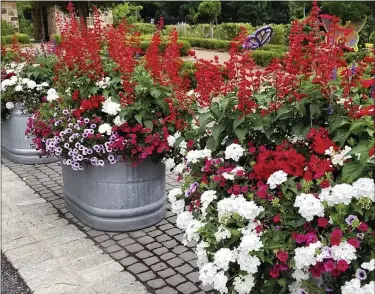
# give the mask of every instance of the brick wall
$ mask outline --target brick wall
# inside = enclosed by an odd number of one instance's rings
[[[14,28],[18,31],[19,29],[18,15],[16,2],[1,1],[1,19],[6,21],[12,24]]]

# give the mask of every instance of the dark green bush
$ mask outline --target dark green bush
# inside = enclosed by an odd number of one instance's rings
[[[131,25],[133,26],[132,30],[134,32],[138,32],[142,34],[153,34],[155,30],[155,25],[147,23],[135,23]]]
[[[5,20],[1,20],[1,36],[13,35],[15,31],[12,25],[6,21]]]
[[[187,56],[190,49],[191,49],[191,45],[188,41],[184,40],[178,40],[178,43],[183,45],[182,46],[180,49],[180,52],[181,56]],[[143,40],[140,45],[141,49],[145,52],[149,46],[151,42],[151,40]],[[167,40],[163,40],[159,48],[160,52],[164,52],[165,48],[166,48],[168,43]]]
[[[1,41],[2,45],[8,45],[12,43],[12,39],[13,35],[8,35],[4,36],[1,36]]]
[[[276,58],[280,59],[283,57],[284,53],[285,52],[275,51],[269,51],[258,49],[251,52],[251,56],[252,56],[255,62],[258,66],[260,66],[264,67],[270,64],[272,60]]]
[[[55,34],[54,33],[51,37],[51,39],[55,41],[57,43],[55,44],[60,44],[61,42],[61,35]]]
[[[196,38],[180,38],[181,40],[185,40],[189,41],[192,47],[197,47],[207,49],[212,49],[224,51],[228,51],[230,47],[230,41],[214,39]]]
[[[373,31],[370,35],[369,39],[369,43],[375,44],[375,31]]]
[[[349,63],[355,62],[363,59],[369,52],[363,51],[359,51],[357,52],[348,52],[344,53],[346,60]]]

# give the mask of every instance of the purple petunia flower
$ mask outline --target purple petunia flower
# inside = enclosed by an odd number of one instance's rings
[[[296,293],[301,294],[307,294],[309,293],[302,288],[301,288],[297,290],[299,291]]]
[[[84,123],[88,124],[90,121],[90,119],[88,118],[84,118]]]
[[[354,215],[349,215],[345,220],[348,225],[352,225],[353,221],[358,220],[358,217]]]
[[[358,270],[357,268],[356,274],[356,278],[358,278],[360,280],[365,280],[367,278],[367,274],[366,273],[363,269],[359,268]]]
[[[91,124],[90,127],[91,129],[95,129],[96,128],[96,124]]]

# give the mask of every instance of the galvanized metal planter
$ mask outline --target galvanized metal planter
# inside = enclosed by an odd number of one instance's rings
[[[24,164],[42,164],[54,162],[58,160],[56,157],[39,157],[39,152],[31,148],[32,140],[25,137],[25,133],[27,126],[27,121],[31,115],[25,114],[23,112],[23,107],[15,107],[10,110],[10,117],[1,123],[1,143],[2,155],[15,163]]]
[[[151,226],[162,220],[165,216],[165,166],[163,163],[155,164],[150,159],[146,159],[135,167],[128,166],[128,163],[121,161],[114,164],[105,164],[104,167],[96,167],[88,164],[84,166],[84,170],[79,171],[75,171],[69,166],[62,164],[62,169],[66,206],[74,215],[87,225],[98,230],[115,231],[128,231],[135,230]]]

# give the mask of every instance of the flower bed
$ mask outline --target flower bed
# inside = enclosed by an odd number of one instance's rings
[[[289,49],[282,60],[274,61],[263,71],[257,70],[252,57],[236,50],[246,34],[241,35],[232,45],[230,61],[223,66],[198,59],[196,73],[197,87],[194,92],[200,104],[206,107],[195,117],[198,127],[195,133],[185,134],[174,146],[179,150],[181,140],[196,139],[189,146],[184,161],[176,160],[175,170],[180,173],[183,187],[172,190],[169,194],[172,210],[178,214],[177,226],[185,231],[184,243],[195,241],[201,280],[204,285],[212,285],[219,293],[374,293],[374,240],[375,209],[373,169],[375,147],[373,114],[375,59],[373,54],[352,65],[347,64],[342,49],[324,42],[325,35],[319,30],[318,8],[315,4],[309,19],[292,23]]]

